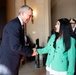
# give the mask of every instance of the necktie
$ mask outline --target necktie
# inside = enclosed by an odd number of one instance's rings
[[[22,25],[22,30],[24,30],[24,25]]]
[[[21,41],[22,39],[22,45],[25,45],[24,34],[24,25],[22,25],[22,36]],[[25,57],[23,56],[21,56],[21,60],[22,64],[25,64]]]
[[[24,37],[24,25],[22,25],[22,44],[24,45],[25,44]]]

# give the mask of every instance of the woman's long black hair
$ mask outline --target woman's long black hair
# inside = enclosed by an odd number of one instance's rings
[[[53,45],[55,49],[56,47],[56,40],[57,40],[59,36],[63,35],[63,42],[65,46],[65,51],[64,52],[68,51],[68,49],[69,49],[71,45],[71,41],[70,38],[72,30],[69,20],[66,18],[62,18],[58,20],[60,23],[60,29],[59,33],[55,32],[56,37]]]

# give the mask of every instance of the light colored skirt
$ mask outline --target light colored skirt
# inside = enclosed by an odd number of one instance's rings
[[[67,75],[67,72],[66,71],[62,72],[57,71],[50,69],[52,68],[46,67],[46,75]]]

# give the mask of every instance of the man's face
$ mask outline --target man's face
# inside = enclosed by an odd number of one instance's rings
[[[75,23],[73,23],[71,25],[73,29],[75,27]]]
[[[33,13],[31,12],[33,11],[29,10],[25,12],[24,10],[23,15],[23,19],[22,19],[24,23],[28,23],[32,18]]]

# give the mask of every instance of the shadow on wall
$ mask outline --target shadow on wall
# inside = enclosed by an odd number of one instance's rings
[[[3,5],[3,7],[0,7],[0,42],[2,37],[3,27],[5,26],[6,22],[6,9]]]
[[[1,45],[2,38],[0,38],[0,43]]]

